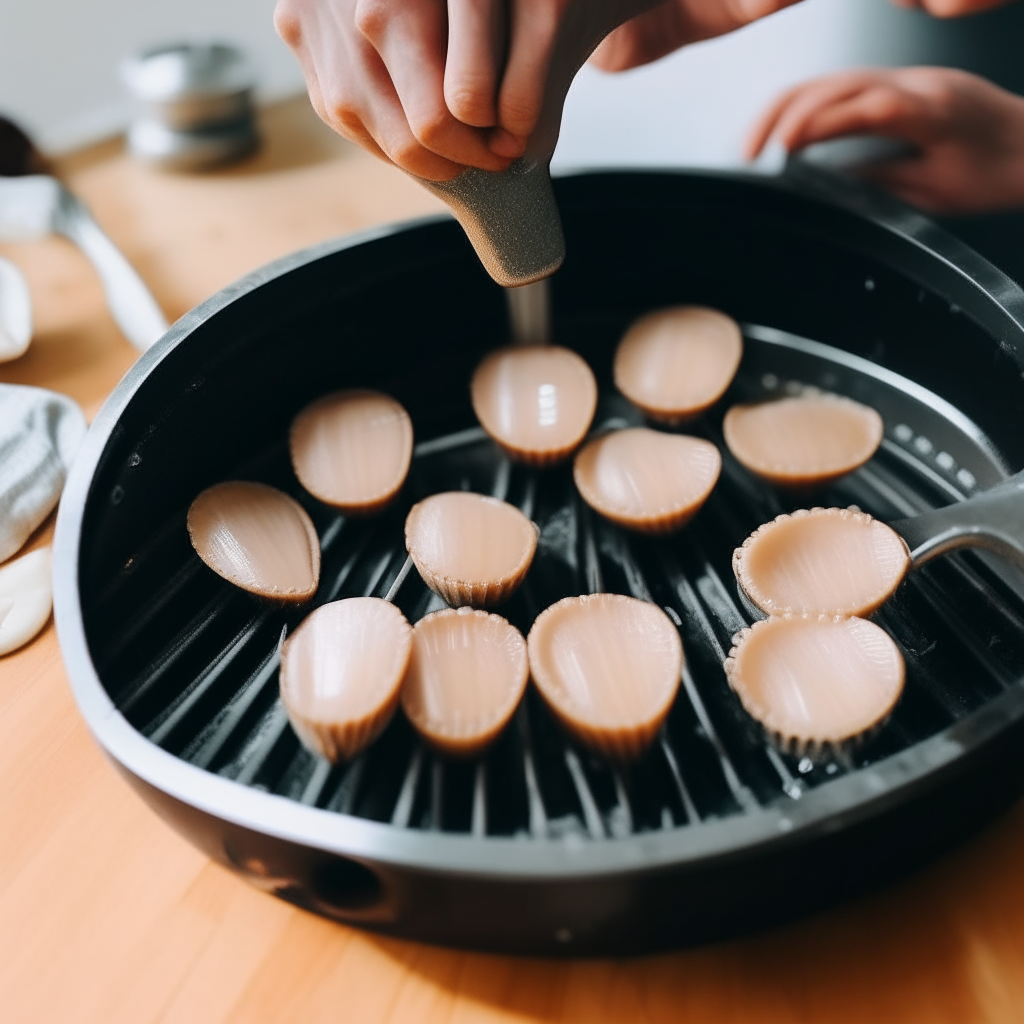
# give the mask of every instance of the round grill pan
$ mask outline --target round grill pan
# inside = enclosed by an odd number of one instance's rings
[[[1024,293],[981,258],[906,209],[826,179],[634,172],[579,175],[556,182],[570,256],[552,282],[554,339],[587,357],[602,386],[596,425],[639,422],[610,384],[611,353],[626,325],[646,309],[691,301],[724,308],[744,324],[746,355],[728,399],[691,428],[723,446],[723,478],[693,525],[669,540],[636,539],[588,513],[575,495],[568,468],[534,472],[508,463],[477,428],[468,399],[468,376],[483,354],[509,337],[505,295],[484,274],[455,222],[439,217],[320,246],[262,269],[188,314],[126,375],[97,418],[65,489],[56,534],[56,620],[72,687],[93,733],[127,780],[181,833],[255,884],[312,911],[396,935],[478,948],[539,953],[631,952],[721,937],[802,914],[898,875],[967,833],[1020,792],[1024,778],[1024,579],[990,555],[949,554],[914,573],[876,618],[898,641],[909,669],[906,692],[890,721],[869,743],[840,760],[815,764],[778,754],[746,716],[725,683],[720,661],[746,619],[728,566],[732,550],[755,526],[794,506],[793,499],[754,481],[725,452],[719,427],[729,401],[817,386],[849,395],[881,411],[886,439],[874,460],[814,499],[893,519],[967,498],[1024,465]],[[498,495],[519,505],[542,528],[538,556],[525,585],[504,610],[525,634],[538,611],[566,594],[609,589],[658,602],[678,625],[688,658],[682,688],[659,742],[642,763],[620,770],[569,743],[531,692],[497,745],[478,763],[444,763],[422,748],[400,713],[380,740],[353,763],[332,768],[300,747],[276,696],[279,643],[310,610],[268,606],[226,584],[200,564],[188,543],[184,512],[200,489],[229,477],[265,480],[295,495],[314,517],[324,552],[322,582],[313,605],[357,593],[391,597],[413,622],[437,604],[406,560],[401,529],[407,507],[429,491],[460,487]],[[418,439],[412,472],[397,507],[376,522],[345,521],[304,494],[289,469],[285,435],[291,418],[308,401],[332,389],[358,386],[386,389],[410,410]]]

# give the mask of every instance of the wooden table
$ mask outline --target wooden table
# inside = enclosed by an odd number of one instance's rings
[[[381,938],[319,919],[249,887],[198,853],[145,807],[105,761],[73,706],[52,624],[34,643],[0,661],[0,1022],[53,1022],[361,1022],[507,1021],[628,1022],[903,1024],[1024,1021],[1024,805],[1018,805],[972,842],[913,877],[869,898],[792,926],[723,945],[629,960],[552,962],[456,952]],[[297,100],[265,113],[265,150],[243,166],[203,176],[178,176],[141,168],[111,143],[64,161],[61,170],[140,271],[172,319],[249,269],[303,245],[379,222],[435,210],[438,202],[407,179],[331,136]],[[48,386],[74,396],[91,416],[136,356],[107,314],[97,280],[79,253],[66,243],[49,240],[0,248],[23,267],[32,287],[38,334],[25,357],[0,366],[0,380]],[[30,542],[44,545],[53,530],[50,522]]]

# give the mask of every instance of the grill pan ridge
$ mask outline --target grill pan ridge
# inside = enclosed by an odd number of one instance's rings
[[[791,917],[860,891],[913,866],[982,822],[1022,789],[1024,579],[989,555],[951,554],[915,572],[875,619],[897,639],[908,665],[908,689],[888,724],[855,754],[817,765],[778,753],[753,726],[726,685],[720,662],[746,618],[728,565],[732,550],[756,525],[802,503],[756,482],[731,459],[720,437],[722,411],[730,402],[820,386],[873,404],[885,419],[885,442],[870,464],[813,498],[894,519],[968,497],[1024,464],[1019,425],[1024,411],[1024,293],[973,253],[898,206],[823,179],[768,181],[735,175],[602,172],[557,182],[571,256],[553,282],[554,338],[588,358],[602,387],[595,429],[641,421],[609,384],[611,353],[624,327],[644,310],[679,301],[718,305],[744,322],[745,359],[727,401],[691,427],[723,450],[723,476],[705,510],[677,537],[659,541],[630,536],[593,515],[576,496],[568,468],[538,471],[511,465],[477,428],[468,401],[468,376],[482,354],[508,337],[504,296],[484,275],[453,221],[438,217],[307,250],[260,270],[186,316],[132,369],[98,416],[64,493],[56,536],[56,621],[75,696],[94,734],[128,781],[184,835],[258,886],[317,912],[398,935],[494,949],[559,953],[628,952],[714,938]],[[276,697],[279,645],[316,603],[364,593],[395,600],[412,622],[440,605],[406,559],[401,529],[407,507],[427,493],[457,487],[509,499],[541,526],[538,556],[523,588],[502,611],[525,633],[539,611],[565,594],[611,590],[658,602],[679,627],[688,660],[679,696],[656,748],[638,765],[620,770],[567,742],[532,691],[494,749],[476,763],[441,762],[423,748],[400,713],[373,747],[350,764],[332,767],[301,748]],[[286,424],[304,403],[331,389],[371,385],[394,393],[412,413],[418,442],[409,481],[397,506],[376,522],[345,521],[302,492],[287,463]],[[311,606],[273,608],[233,589],[199,564],[183,526],[188,501],[206,485],[228,476],[264,480],[291,492],[311,513],[324,551],[321,587]]]

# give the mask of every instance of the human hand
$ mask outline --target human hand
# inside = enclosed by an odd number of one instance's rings
[[[951,18],[969,14],[978,13],[1007,4],[1011,0],[890,0],[896,6],[911,9],[922,9],[933,16],[941,18]]]
[[[610,31],[613,35],[601,53],[622,52],[614,28],[647,11],[659,0],[278,0],[275,15],[276,30],[299,58],[316,113],[336,131],[413,174],[436,181],[451,179],[467,165],[497,172],[523,154],[539,159],[548,158],[555,147],[566,93],[580,67]],[[727,32],[798,0],[673,0],[636,22],[645,46],[661,46],[660,54],[683,44]],[[664,39],[652,37],[665,28]]]
[[[657,0],[278,0],[275,12],[276,30],[300,60],[313,106],[321,118],[337,132],[414,175],[437,181],[450,180],[468,165],[497,172],[525,153],[544,159],[554,150],[565,95],[578,69],[609,30]]]
[[[497,78],[479,77],[472,83],[470,95],[484,100],[464,101],[458,108],[465,120],[458,119],[446,102],[446,49],[490,46],[493,66],[505,40],[488,22],[489,4],[475,4],[470,0],[451,0],[452,20],[444,0],[278,0],[274,15],[277,32],[299,58],[315,112],[335,131],[416,176],[439,181],[455,177],[467,164],[494,171],[505,170],[511,159],[491,150],[487,128],[495,122],[486,102],[489,95],[492,107]],[[489,63],[482,57],[463,63],[471,74]]]
[[[659,59],[685,45],[725,34],[794,4],[800,0],[668,0],[622,24],[607,36],[590,59],[590,63],[604,71],[619,72]]]
[[[865,165],[855,174],[934,214],[980,212],[1024,205],[1024,99],[966,72],[943,68],[916,67],[891,70],[854,71],[825,77],[798,86],[783,94],[756,124],[749,137],[747,156],[753,160],[773,136],[791,153],[816,142],[855,134],[872,134],[905,141],[917,149],[916,155]]]

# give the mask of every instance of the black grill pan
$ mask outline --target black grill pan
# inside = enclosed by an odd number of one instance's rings
[[[952,553],[917,571],[875,618],[899,643],[908,665],[907,691],[887,725],[856,753],[814,765],[777,753],[746,716],[726,685],[720,663],[734,633],[748,623],[729,569],[731,552],[755,526],[794,506],[794,499],[756,482],[724,452],[720,420],[728,401],[822,386],[875,406],[885,419],[884,445],[867,466],[813,498],[818,504],[852,504],[890,520],[967,498],[1024,465],[1024,293],[982,259],[905,209],[828,180],[637,172],[582,175],[557,182],[570,256],[552,283],[554,337],[587,357],[602,386],[596,426],[640,422],[610,385],[611,352],[626,325],[646,309],[692,301],[724,308],[744,324],[746,356],[727,401],[689,428],[723,447],[723,477],[709,503],[689,528],[670,540],[636,539],[590,514],[576,497],[567,467],[538,472],[510,465],[477,428],[468,399],[468,376],[483,354],[509,337],[505,296],[482,272],[456,224],[440,217],[306,250],[257,272],[190,313],[128,373],[98,416],[65,490],[56,535],[56,619],[72,686],[92,731],[128,781],[186,837],[257,885],[321,914],[403,936],[480,948],[547,953],[629,952],[721,937],[805,913],[899,874],[970,831],[1020,792],[1024,778],[1024,581],[992,556]],[[408,505],[429,492],[458,487],[499,495],[519,506],[542,527],[536,564],[504,612],[525,634],[538,611],[567,594],[609,589],[658,602],[678,624],[688,659],[682,689],[658,744],[640,764],[620,770],[570,744],[531,692],[497,745],[479,763],[447,764],[423,749],[400,714],[369,752],[333,769],[300,747],[276,697],[279,644],[315,604],[357,593],[391,597],[413,622],[439,605],[406,560],[401,528]],[[292,415],[330,389],[380,387],[402,400],[414,419],[417,444],[411,477],[396,507],[376,522],[347,522],[303,493],[289,467],[285,438]],[[265,606],[211,574],[192,553],[183,521],[190,500],[209,483],[232,477],[265,480],[295,495],[315,519],[324,553],[321,589],[309,608]]]

